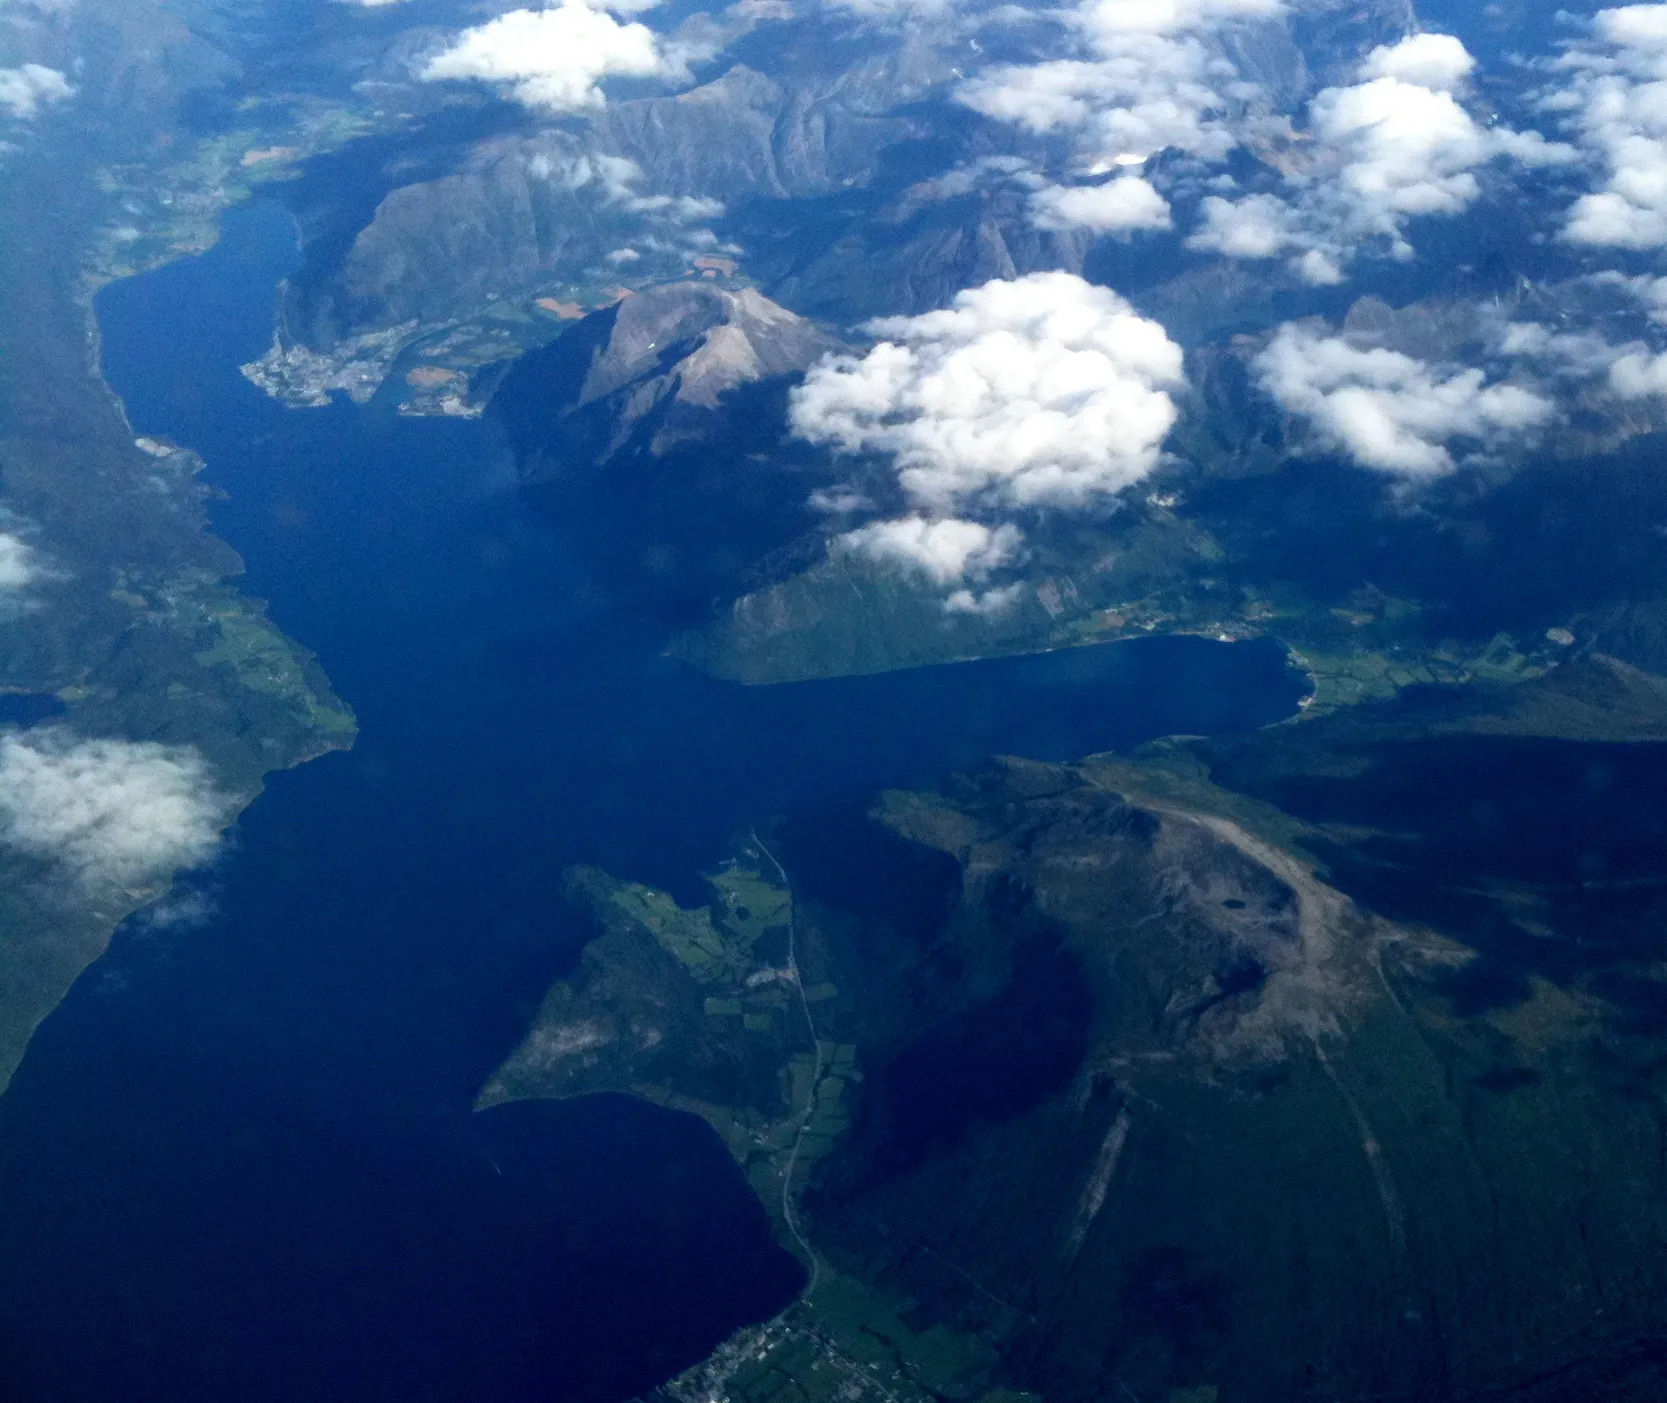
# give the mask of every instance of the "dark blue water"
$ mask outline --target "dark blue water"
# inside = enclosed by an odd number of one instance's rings
[[[0,695],[0,725],[27,727],[64,715],[67,710],[66,706],[56,695],[49,693],[16,693]]]
[[[784,1305],[799,1277],[715,1136],[701,1122],[618,1097],[470,1113],[472,1095],[583,938],[558,898],[559,872],[577,859],[680,888],[748,821],[934,777],[997,750],[1058,758],[1171,733],[1243,729],[1290,713],[1302,686],[1274,647],[1179,639],[768,690],[717,683],[660,657],[654,634],[617,612],[570,561],[559,536],[523,508],[490,425],[401,420],[376,408],[282,411],[236,374],[269,340],[273,284],[297,260],[288,218],[270,205],[235,213],[213,252],[106,290],[98,300],[106,371],[139,432],[166,434],[203,453],[230,500],[215,506],[215,528],[247,556],[250,591],[271,598],[276,622],[312,648],[363,724],[357,748],[272,778],[215,871],[195,880],[214,914],[191,927],[134,920],[43,1029],[0,1110],[0,1366],[29,1400],[501,1400],[622,1398],[696,1358],[732,1327]]]

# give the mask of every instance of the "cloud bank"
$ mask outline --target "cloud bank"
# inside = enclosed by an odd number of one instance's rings
[[[608,13],[578,0],[564,0],[560,5],[543,11],[515,10],[461,33],[451,47],[428,61],[418,74],[424,81],[477,80],[508,84],[515,99],[528,106],[555,113],[594,110],[605,105],[599,81],[607,76],[677,76],[681,68],[662,51],[654,34],[642,23],[622,23]]]
[[[28,63],[16,68],[0,68],[0,107],[15,118],[26,119],[33,116],[43,103],[48,105],[68,98],[75,92],[62,72],[40,64]]]
[[[212,856],[232,804],[214,783],[206,762],[194,748],[110,739],[79,739],[61,726],[0,735],[0,843],[55,862],[77,881],[90,888],[129,887],[164,878],[178,868],[202,864]]]
[[[1556,416],[1555,405],[1541,395],[1515,384],[1487,384],[1484,372],[1476,368],[1445,370],[1404,354],[1380,348],[1361,348],[1342,336],[1325,335],[1309,326],[1287,323],[1252,363],[1259,384],[1286,412],[1308,420],[1319,439],[1364,466],[1410,478],[1428,478],[1449,472],[1456,466],[1447,442],[1462,438],[1489,447],[1544,426]]]
[[[948,310],[871,322],[868,329],[884,339],[864,356],[838,355],[819,362],[792,395],[790,417],[796,435],[847,451],[889,454],[909,502],[935,516],[952,517],[962,505],[1073,506],[1120,490],[1150,473],[1178,413],[1168,391],[1183,383],[1182,352],[1159,324],[1140,316],[1117,294],[1067,273],[1051,272],[992,282],[961,292]]]

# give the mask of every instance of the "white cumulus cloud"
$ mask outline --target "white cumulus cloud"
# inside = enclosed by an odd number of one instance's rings
[[[1253,362],[1258,382],[1286,412],[1308,420],[1320,439],[1364,466],[1409,477],[1430,477],[1451,471],[1455,464],[1447,442],[1459,438],[1490,446],[1547,424],[1557,413],[1550,400],[1517,384],[1487,383],[1484,372],[1474,368],[1446,369],[1385,348],[1357,346],[1344,337],[1326,335],[1304,325],[1286,324]]]
[[[1480,196],[1476,170],[1503,156],[1531,166],[1571,160],[1576,153],[1533,134],[1478,123],[1454,93],[1474,65],[1460,42],[1450,36],[1422,34],[1376,50],[1362,64],[1363,83],[1321,91],[1310,105],[1310,123],[1315,139],[1341,159],[1337,178],[1345,207],[1344,234],[1355,237],[1373,233],[1391,236],[1405,253],[1402,226],[1408,217],[1460,213]]]
[[[1372,51],[1362,63],[1359,76],[1366,81],[1388,78],[1413,84],[1431,90],[1452,92],[1463,87],[1476,66],[1476,62],[1459,39],[1450,35],[1426,32],[1410,36],[1391,46],[1380,46]]]
[[[61,726],[0,735],[0,843],[54,861],[87,886],[131,886],[167,877],[177,868],[205,863],[214,851],[232,802],[214,783],[206,762],[194,748],[110,739],[81,739]]]
[[[1542,373],[1560,379],[1573,381],[1586,380],[1608,373],[1615,360],[1633,348],[1611,346],[1600,333],[1592,331],[1563,331],[1535,322],[1506,322],[1494,336],[1494,348],[1498,355],[1533,364]]]
[[[1178,413],[1168,391],[1183,382],[1182,352],[1158,323],[1141,317],[1117,294],[1069,274],[1050,271],[962,291],[947,310],[871,322],[868,329],[883,339],[866,356],[829,356],[813,368],[792,395],[790,420],[797,435],[844,450],[888,454],[909,501],[931,514],[951,517],[961,505],[1070,506],[1116,492],[1149,474]]]
[[[0,532],[0,592],[13,592],[21,590],[39,578],[42,573],[38,556],[34,549],[20,537],[10,532]]]
[[[1456,37],[1424,32],[1375,49],[1358,64],[1355,83],[1321,90],[1308,104],[1304,168],[1293,174],[1284,193],[1254,193],[1235,200],[1212,194],[1200,203],[1200,222],[1187,241],[1189,247],[1243,260],[1288,256],[1293,271],[1309,284],[1336,284],[1365,239],[1383,238],[1397,258],[1413,256],[1406,229],[1412,218],[1461,214],[1481,196],[1480,170],[1505,159],[1529,167],[1569,162],[1579,155],[1572,147],[1546,141],[1540,134],[1480,123],[1463,101],[1475,61]]]
[[[944,601],[943,606],[945,613],[989,616],[1004,612],[1015,605],[1023,595],[1027,587],[1024,582],[1020,581],[1008,585],[978,592],[965,588],[954,590]]]
[[[428,61],[418,75],[426,81],[469,79],[510,84],[514,97],[525,105],[553,112],[574,112],[601,107],[605,100],[598,84],[606,75],[673,76],[679,67],[663,53],[653,32],[640,23],[624,23],[581,0],[564,0],[560,5],[540,11],[514,10],[458,35],[452,46]]]
[[[69,98],[75,91],[61,71],[35,63],[27,63],[15,68],[0,68],[0,107],[16,118],[28,118],[34,115],[42,103],[49,104]]]
[[[1562,85],[1545,96],[1544,107],[1565,119],[1602,174],[1601,187],[1581,197],[1570,210],[1563,233],[1571,243],[1643,250],[1667,246],[1667,4],[1628,6],[1604,10],[1595,17],[1591,39],[1570,49],[1556,66],[1564,76]]]
[[[1197,231],[1185,241],[1189,247],[1234,258],[1253,260],[1275,257],[1301,240],[1294,212],[1284,201],[1271,194],[1254,194],[1235,201],[1212,195],[1200,202],[1202,221]]]
[[[1147,181],[1137,176],[1123,176],[1102,184],[1075,186],[1049,186],[1037,191],[1030,199],[1033,224],[1047,230],[1082,228],[1100,232],[1167,229],[1172,225],[1169,202]]]
[[[1633,348],[1616,358],[1609,368],[1609,387],[1621,399],[1638,399],[1667,396],[1667,353],[1651,353],[1640,348]]]
[[[916,514],[899,519],[875,521],[836,538],[834,547],[878,562],[895,564],[922,574],[936,584],[947,585],[985,576],[1014,558],[1022,542],[1021,532],[1010,523],[991,527],[975,521],[952,518],[930,519]]]
[[[1034,132],[1070,131],[1081,164],[1098,172],[1142,160],[1163,149],[1175,148],[1209,159],[1221,159],[1239,143],[1244,114],[1263,101],[1258,89],[1243,81],[1227,55],[1225,41],[1234,25],[1277,18],[1285,9],[1280,0],[1158,0],[1150,5],[1131,0],[1086,0],[1066,15],[1082,55],[1025,65],[1000,65],[965,82],[956,94],[961,102],[986,115],[1018,124]]]

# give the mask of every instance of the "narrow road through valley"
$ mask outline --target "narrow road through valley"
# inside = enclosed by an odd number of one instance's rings
[[[804,1294],[808,1298],[814,1291],[819,1281],[820,1261],[799,1226],[793,1196],[793,1184],[801,1145],[817,1103],[817,1095],[824,1071],[823,1051],[796,959],[796,903],[791,882],[782,864],[753,830],[750,836],[759,850],[775,868],[788,896],[788,926],[787,963],[812,1042],[813,1052],[813,1068],[808,1090],[807,1104],[800,1117],[783,1175],[781,1210],[784,1222],[810,1263],[810,1275]]]

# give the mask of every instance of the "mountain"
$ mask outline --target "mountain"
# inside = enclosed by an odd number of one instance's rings
[[[1173,742],[1062,766],[1007,758],[935,788],[797,816],[764,839],[745,834],[695,906],[588,869],[570,878],[569,895],[599,929],[577,970],[552,986],[524,1042],[489,1080],[478,1104],[622,1089],[705,1116],[718,1130],[813,1276],[806,1298],[778,1323],[743,1333],[666,1395],[748,1398],[860,1362],[853,1397],[976,1397],[997,1386],[1060,1399],[1155,1397],[1552,1396],[1564,1369],[1617,1397],[1650,1396],[1649,1334],[1667,1314],[1655,1085],[1660,1014],[1660,752],[1667,719],[1661,682],[1600,657],[1520,685],[1440,688],[1238,738]]]
[[[491,395],[492,412],[504,426],[525,491],[611,584],[673,618],[702,618],[714,598],[744,589],[775,554],[799,544],[817,549],[810,496],[837,476],[826,454],[787,435],[786,395],[804,370],[840,345],[817,327],[746,286],[724,287],[716,279],[657,285],[585,317],[551,345],[515,361]]]

